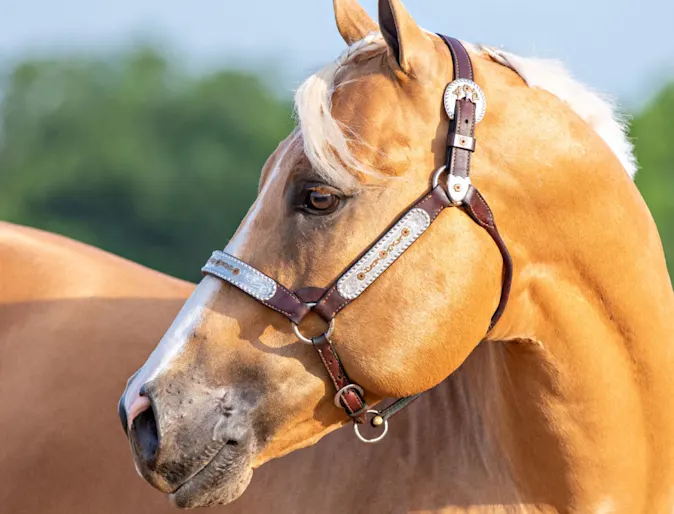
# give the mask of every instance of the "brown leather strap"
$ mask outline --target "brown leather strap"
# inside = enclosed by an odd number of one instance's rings
[[[278,285],[275,295],[270,299],[266,301],[261,301],[261,303],[286,316],[293,323],[299,324],[311,309],[295,295],[284,287],[277,283]]]
[[[447,168],[450,175],[466,178],[470,176],[470,167],[472,154],[475,148],[476,105],[467,98],[457,100],[454,120],[450,120],[447,155]],[[471,185],[463,201],[462,206],[471,217],[490,234],[500,251],[503,261],[502,289],[499,304],[492,318],[489,329],[493,328],[504,312],[510,293],[513,272],[512,265],[512,259],[494,221],[493,214],[486,201],[475,187]],[[455,79],[464,78],[474,81],[474,75],[471,60],[465,48],[458,40],[443,35],[439,35],[449,48],[454,64]],[[463,138],[471,138],[466,144],[457,144]]]
[[[448,142],[447,153],[447,169],[449,174],[460,177],[468,177],[470,173],[471,158],[474,150],[460,147],[453,144],[455,139],[460,139],[464,136],[474,140],[475,128],[475,104],[468,99],[462,99],[457,101],[454,120],[450,120],[450,125],[448,138]]]
[[[324,335],[312,339],[313,345],[321,359],[335,388],[335,393],[348,386],[357,386],[349,378],[329,338]],[[342,393],[340,397],[340,402],[347,413],[356,423],[364,423],[365,419],[365,415],[368,407],[361,395],[355,388],[349,388]]]
[[[464,78],[473,81],[474,79],[474,74],[471,59],[462,43],[454,38],[438,34],[439,37],[443,40],[450,50],[454,67],[454,79]]]
[[[397,414],[402,410],[421,397],[425,393],[423,392],[410,396],[401,398],[397,400],[379,412],[379,416],[386,421],[388,420]],[[375,418],[372,418],[371,425],[376,428],[375,422]]]
[[[470,149],[463,148],[455,145],[454,141],[464,136],[470,138],[474,143],[474,136],[476,120],[475,105],[470,99],[466,98],[457,101],[454,119],[450,121],[446,162],[448,172],[452,175],[465,178],[469,176],[472,152],[475,150],[474,146]],[[464,46],[456,39],[440,35],[450,51],[454,65],[454,79],[462,79],[475,80],[471,60]]]
[[[475,221],[487,231],[496,244],[501,254],[503,262],[502,290],[498,307],[492,317],[489,329],[490,331],[500,318],[505,310],[511,289],[513,273],[513,264],[511,256],[496,226],[493,214],[487,203],[476,187],[471,186],[462,205],[464,209],[471,217]]]
[[[281,284],[264,273],[227,252],[215,250],[202,269],[202,274],[214,276],[223,280],[238,288],[269,308],[282,314],[295,323],[299,323],[310,310],[309,306]]]
[[[441,186],[437,186],[402,214],[393,225],[414,209],[421,209],[427,212],[430,218],[431,223],[434,221],[443,209],[451,205],[451,203],[445,191]],[[351,303],[352,300],[346,299],[341,296],[337,288],[337,282],[344,274],[343,272],[338,279],[327,290],[323,297],[312,310],[324,319],[329,322],[344,308]],[[373,247],[380,241],[378,239],[359,255],[347,268],[347,270]]]
[[[307,304],[317,303],[321,298],[325,295],[326,291],[324,288],[310,286],[301,288],[295,291],[295,295],[303,302]]]

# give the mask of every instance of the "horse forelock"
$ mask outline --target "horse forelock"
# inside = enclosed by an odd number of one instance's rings
[[[315,170],[331,181],[343,181],[346,175],[345,167],[355,173],[373,174],[372,170],[354,156],[349,146],[349,142],[355,142],[357,136],[332,116],[332,98],[336,88],[337,75],[358,56],[365,53],[385,49],[385,43],[382,35],[378,31],[351,45],[334,61],[311,76],[300,86],[295,95],[295,111],[302,134],[305,153]]]
[[[295,95],[295,112],[302,135],[305,153],[315,170],[333,182],[342,182],[352,177],[347,171],[369,175],[377,173],[355,157],[349,145],[354,143],[365,144],[354,132],[334,118],[332,114],[332,98],[337,86],[337,77],[344,68],[355,61],[357,57],[368,52],[375,53],[387,47],[381,33],[376,32],[351,45],[335,60],[310,77],[300,86]],[[529,87],[544,89],[560,99],[589,125],[605,142],[617,157],[630,177],[633,178],[638,170],[632,144],[627,134],[627,117],[618,110],[614,100],[593,90],[573,77],[561,62],[555,60],[523,57],[488,46],[465,43],[471,51],[488,56],[494,61],[516,72]]]

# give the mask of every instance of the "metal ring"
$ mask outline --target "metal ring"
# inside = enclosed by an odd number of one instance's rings
[[[364,392],[363,388],[358,385],[354,384],[349,384],[341,389],[337,392],[334,398],[334,402],[335,406],[339,408],[343,408],[343,407],[340,401],[343,394],[347,391],[353,389],[357,391],[361,396],[364,396]]]
[[[305,344],[313,344],[312,339],[306,337],[300,332],[297,323],[291,322],[293,330],[299,341]],[[327,331],[323,334],[327,339],[331,336],[334,330],[335,322],[334,317],[330,322]],[[315,302],[311,302],[306,304],[310,308],[314,307],[316,304]]]
[[[432,178],[432,188],[434,189],[438,186],[439,182],[439,179],[440,175],[446,171],[447,167],[446,165],[443,165],[435,171]]]
[[[372,439],[367,439],[361,435],[359,431],[358,424],[354,423],[354,431],[356,435],[360,441],[367,444],[371,444],[376,443],[380,441],[387,435],[388,429],[388,420],[384,419],[383,432],[378,436]],[[379,411],[373,410],[367,410],[366,414],[380,415]]]

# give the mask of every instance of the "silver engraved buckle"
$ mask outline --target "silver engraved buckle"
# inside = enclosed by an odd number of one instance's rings
[[[479,123],[483,118],[486,112],[486,98],[481,88],[474,82],[468,79],[461,78],[453,81],[447,85],[444,95],[444,104],[445,110],[450,120],[455,119],[456,101],[463,99],[467,99],[476,105],[476,123]]]

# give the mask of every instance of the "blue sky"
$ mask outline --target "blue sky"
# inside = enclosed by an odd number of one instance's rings
[[[331,0],[113,0],[0,0],[0,60],[13,61],[24,55],[41,55],[71,51],[100,53],[149,39],[160,43],[195,69],[234,62],[255,68],[271,62],[286,80],[279,88],[291,89],[304,76],[338,54],[344,46],[334,26]],[[563,2],[543,0],[475,0],[462,2],[450,0],[407,0],[406,4],[419,23],[427,29],[448,34],[470,41],[496,45],[524,55],[559,58],[582,80],[599,90],[616,96],[628,105],[641,105],[667,78],[674,78],[674,0],[567,0]],[[363,4],[372,15],[377,11],[375,0],[363,0]]]

